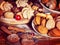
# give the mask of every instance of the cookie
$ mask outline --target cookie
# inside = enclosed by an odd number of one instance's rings
[[[56,23],[56,27],[60,30],[60,21]]]
[[[31,19],[32,16],[34,16],[34,11],[30,6],[29,4],[28,6],[22,9],[22,14],[24,18]]]
[[[46,18],[46,14],[42,13],[37,13],[36,15],[41,17]]]
[[[40,25],[40,26],[37,27],[37,29],[39,32],[39,33],[43,34],[47,34],[48,33],[48,29],[45,27]]]
[[[19,38],[17,34],[12,34],[7,37],[8,41],[12,42],[16,42],[19,41],[20,38]]]
[[[14,13],[12,12],[6,12],[4,15],[4,17],[9,19],[13,19],[14,15]]]
[[[1,4],[0,8],[5,11],[11,11],[11,8],[13,8],[13,5],[8,2],[3,1]]]
[[[59,22],[60,20],[60,19],[56,19],[56,22]]]
[[[53,17],[49,14],[51,13],[47,13],[46,17],[47,21],[49,19],[53,19]]]
[[[60,16],[58,16],[57,19],[60,19]]]
[[[56,22],[59,22],[60,21],[60,17],[59,15],[56,19]]]
[[[36,25],[40,25],[41,20],[40,16],[36,16],[35,19]]]
[[[56,37],[60,37],[60,30],[56,28],[51,31],[55,34]]]
[[[51,29],[55,27],[55,21],[51,19],[49,19],[46,24],[46,28],[50,30]]]
[[[41,23],[42,26],[45,26],[46,24],[46,19],[43,19]]]
[[[53,33],[52,29],[48,34],[48,36],[53,37],[57,37],[57,35]],[[54,29],[53,28],[53,30],[54,30]]]
[[[50,0],[50,4],[49,7],[51,9],[56,9],[57,1],[56,0],[52,0],[51,2]]]
[[[32,9],[37,10],[38,10],[39,7],[34,5],[33,4]]]

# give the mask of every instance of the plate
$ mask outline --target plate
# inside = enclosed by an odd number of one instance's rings
[[[1,22],[11,25],[20,25],[18,24],[22,25],[20,24],[25,24],[29,22],[29,20],[27,19],[18,20],[12,19],[7,19],[3,17],[1,17],[0,20]]]
[[[60,11],[53,10],[46,7],[44,4],[40,3],[43,7],[46,11],[47,9],[47,13],[49,11],[56,14],[60,14]]]

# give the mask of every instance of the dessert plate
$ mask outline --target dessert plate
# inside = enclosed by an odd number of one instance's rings
[[[29,20],[27,19],[18,20],[12,19],[7,19],[3,17],[2,18],[1,16],[0,21],[5,23],[14,25],[19,24],[25,24],[29,22]]]

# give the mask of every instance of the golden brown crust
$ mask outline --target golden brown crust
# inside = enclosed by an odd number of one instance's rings
[[[38,26],[39,25],[40,25],[41,20],[40,16],[36,16],[35,19],[35,20]]]
[[[46,19],[43,19],[41,23],[41,25],[45,27],[46,25]]]
[[[32,9],[37,10],[38,10],[39,7],[34,5],[33,4]]]
[[[57,22],[56,26],[60,31],[60,22]]]
[[[14,17],[14,13],[12,12],[6,12],[4,15],[5,18],[9,19],[13,19]]]
[[[9,30],[13,30],[19,32],[25,32],[25,30],[24,29],[11,26],[8,27]]]
[[[12,34],[7,37],[8,41],[12,42],[16,42],[19,41],[20,38],[19,38],[17,34]]]
[[[5,33],[9,34],[12,34],[5,26],[1,26],[1,31],[2,29]]]
[[[56,28],[52,29],[48,34],[49,36],[56,37],[60,37],[60,31]]]
[[[38,26],[37,29],[41,34],[47,34],[48,30],[46,27],[42,26]]]

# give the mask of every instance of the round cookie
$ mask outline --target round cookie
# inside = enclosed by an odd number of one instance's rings
[[[51,29],[55,27],[55,21],[53,19],[49,19],[46,24],[46,28],[50,30]]]
[[[5,18],[12,19],[14,17],[14,13],[12,12],[6,12],[4,15]]]

